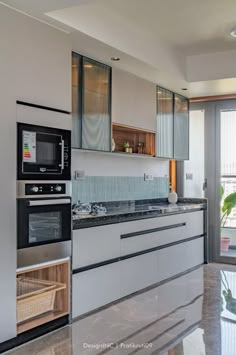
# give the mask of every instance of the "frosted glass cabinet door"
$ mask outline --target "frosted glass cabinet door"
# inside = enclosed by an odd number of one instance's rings
[[[105,151],[110,151],[111,139],[111,109],[110,105],[111,97],[111,83],[110,79],[111,75],[111,68],[105,65],[84,57],[82,58],[83,75],[82,105],[82,148],[87,149]]]
[[[156,156],[166,158],[173,158],[174,150],[173,139],[174,135],[173,120],[173,106],[174,94],[166,89],[157,86],[157,128],[156,151]]]
[[[81,57],[80,55],[76,53],[72,53],[72,148],[81,148],[81,102],[80,98],[81,92],[81,73],[80,69],[81,61]]]
[[[189,108],[188,99],[180,95],[175,94],[174,105],[174,159],[181,160],[189,160]]]

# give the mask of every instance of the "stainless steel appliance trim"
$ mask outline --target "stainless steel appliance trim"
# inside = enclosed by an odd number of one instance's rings
[[[70,256],[69,256],[67,257],[66,257],[55,260],[50,261],[42,262],[38,264],[33,265],[33,267],[41,267],[52,266],[59,263],[59,262],[63,262],[70,261]],[[17,268],[16,272],[21,272],[26,271],[32,268],[32,265],[28,266],[26,266]]]
[[[71,202],[72,201],[68,198],[69,199],[63,199],[47,200],[37,200],[29,201],[29,206],[38,206],[53,205],[70,204]]]
[[[46,198],[51,197],[49,198],[56,197],[71,196],[72,194],[72,186],[71,181],[57,180],[18,180],[17,183],[17,197],[20,198]],[[60,193],[51,195],[50,194],[40,195],[26,195],[25,192],[25,185],[27,184],[65,184],[66,186],[66,190],[65,194]]]
[[[47,244],[39,246],[33,246],[28,248],[22,249],[17,250],[17,268],[20,268],[29,266],[33,266],[39,264],[53,261],[57,261],[63,258],[67,257],[71,257],[72,249],[72,244],[70,239],[69,241],[65,241],[52,244]]]
[[[61,166],[60,164],[61,168],[62,172],[64,169],[64,141],[62,138],[61,143]]]

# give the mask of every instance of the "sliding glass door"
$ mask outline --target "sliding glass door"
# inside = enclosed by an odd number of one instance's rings
[[[218,202],[216,205],[216,216],[218,215],[216,222],[216,229],[217,261],[236,264],[236,105],[235,100],[231,100],[224,102],[218,102],[216,105],[216,144],[216,170],[216,194]]]

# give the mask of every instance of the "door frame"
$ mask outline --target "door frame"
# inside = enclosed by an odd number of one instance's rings
[[[208,201],[208,249],[209,261],[228,264],[236,264],[236,258],[223,256],[220,255],[220,198],[219,193],[220,169],[220,111],[226,109],[236,109],[236,99],[228,99],[228,100],[197,102],[190,103],[190,110],[204,110],[205,114],[204,124],[205,144],[205,177],[207,180],[207,188],[205,195]],[[180,172],[177,169],[177,174]],[[183,174],[182,176],[181,181],[183,178]]]
[[[223,263],[236,264],[236,257],[221,256],[221,245],[220,240],[221,236],[220,221],[220,195],[219,186],[221,175],[221,111],[226,110],[231,110],[236,111],[236,100],[233,99],[231,100],[218,101],[215,106],[216,125],[215,126],[216,142],[219,144],[216,144],[216,168],[215,175],[216,173],[215,186],[216,196],[215,213],[216,219],[215,224],[216,222],[215,235],[216,240],[215,243],[216,251],[215,260],[216,262]]]

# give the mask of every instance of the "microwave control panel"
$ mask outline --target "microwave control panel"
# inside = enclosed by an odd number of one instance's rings
[[[66,184],[64,183],[26,183],[25,186],[25,195],[50,195],[65,194],[66,192]]]

